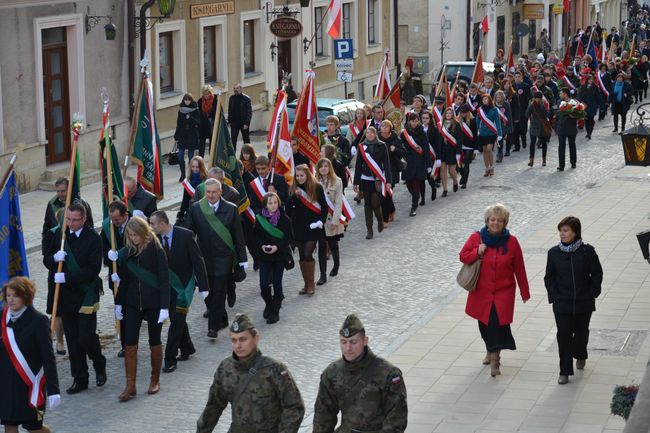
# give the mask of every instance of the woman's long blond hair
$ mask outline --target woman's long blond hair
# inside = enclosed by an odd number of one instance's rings
[[[316,176],[319,181],[324,180],[319,171],[322,166],[327,165],[329,169],[328,175],[325,179],[325,186],[332,186],[336,185],[336,180],[338,177],[334,171],[333,165],[330,159],[326,158],[321,158],[317,164]]]
[[[130,255],[134,253],[138,255],[148,246],[150,242],[155,242],[159,247],[160,245],[159,240],[146,220],[140,217],[133,217],[128,220],[125,230],[126,231],[125,244]],[[132,243],[129,236],[129,232],[139,236],[143,241],[137,246]]]
[[[295,167],[295,171],[303,171],[306,175],[306,179],[305,183],[302,187],[308,195],[311,200],[315,201],[318,199],[317,194],[317,185],[318,183],[316,179],[309,168],[309,166],[305,164],[301,164]],[[298,183],[295,179],[290,189],[290,194],[295,194],[295,192],[299,187]]]

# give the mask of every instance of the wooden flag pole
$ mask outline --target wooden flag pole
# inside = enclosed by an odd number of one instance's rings
[[[73,135],[70,165],[68,179],[68,185],[63,220],[61,224],[61,238],[60,251],[64,251],[65,245],[67,222],[65,215],[70,205],[72,193],[72,187],[75,180],[74,178],[74,172],[76,161],[77,145],[82,122],[81,120],[77,119],[72,125],[72,131]],[[50,327],[51,329],[51,334],[54,335],[55,321],[56,321],[60,288],[60,283],[56,283],[55,286]],[[57,273],[61,273],[62,272],[64,261],[58,262]]]
[[[217,127],[216,129],[217,122],[221,122],[221,117],[223,108],[221,98],[221,94],[220,90],[218,94],[217,105],[217,110],[215,114],[215,118],[213,127],[212,132],[210,147],[210,164],[213,164],[215,152],[216,152],[216,139]],[[221,127],[225,127],[222,124]]]
[[[142,73],[141,80],[138,89],[134,113],[131,124],[129,136],[129,146],[127,152],[127,157],[123,170],[123,179],[126,175],[126,173],[128,166],[128,157],[131,153],[133,149],[135,137],[137,130],[141,107],[141,103],[142,97],[144,90],[144,81],[145,73]]]
[[[13,154],[11,159],[10,162],[9,166],[4,174],[0,183],[0,197],[4,191],[8,178],[10,175],[13,169],[15,162],[16,158],[16,154]]]

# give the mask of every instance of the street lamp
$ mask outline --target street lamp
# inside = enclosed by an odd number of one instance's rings
[[[140,55],[143,56],[146,49],[146,31],[154,26],[156,22],[161,22],[172,15],[174,11],[176,0],[158,0],[158,8],[161,15],[159,16],[151,16],[147,17],[146,14],[147,10],[155,4],[156,0],[149,0],[141,6],[139,17],[136,18],[135,27],[135,36],[140,38]]]
[[[621,136],[625,160],[625,165],[646,166],[650,165],[650,129],[644,125],[644,117],[650,114],[650,103],[642,104],[635,110],[638,117],[633,127],[623,132]]]

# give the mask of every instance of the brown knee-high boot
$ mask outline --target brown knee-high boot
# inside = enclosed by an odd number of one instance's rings
[[[315,267],[316,261],[312,260],[305,263],[305,274],[303,274],[304,277],[306,273],[306,283],[307,285],[306,294],[311,295],[315,294]]]
[[[121,401],[127,401],[136,396],[136,386],[137,364],[137,354],[138,346],[125,346],[125,358],[126,387],[123,392],[119,395],[118,399]]]
[[[151,368],[152,368],[150,381],[150,385],[148,389],[148,394],[155,394],[159,392],[160,388],[159,382],[162,365],[162,345],[156,345],[154,346],[150,346],[151,356]]]
[[[299,292],[300,296],[301,295],[307,294],[308,285],[308,281],[306,268],[306,264],[307,262],[301,260],[299,263],[300,268],[304,283],[303,287]]]

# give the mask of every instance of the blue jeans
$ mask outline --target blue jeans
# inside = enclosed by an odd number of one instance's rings
[[[273,299],[280,300],[284,299],[283,292],[282,282],[284,270],[284,261],[279,261],[273,262],[260,260],[260,264],[259,273],[261,294],[263,298],[271,296],[271,289],[269,285],[272,279],[273,287]]]
[[[192,158],[194,154],[195,150],[193,149],[186,149],[185,147],[178,146],[178,152],[179,164],[181,175],[184,179],[185,175],[186,166],[185,159],[185,151],[187,150],[188,158],[189,162]]]

